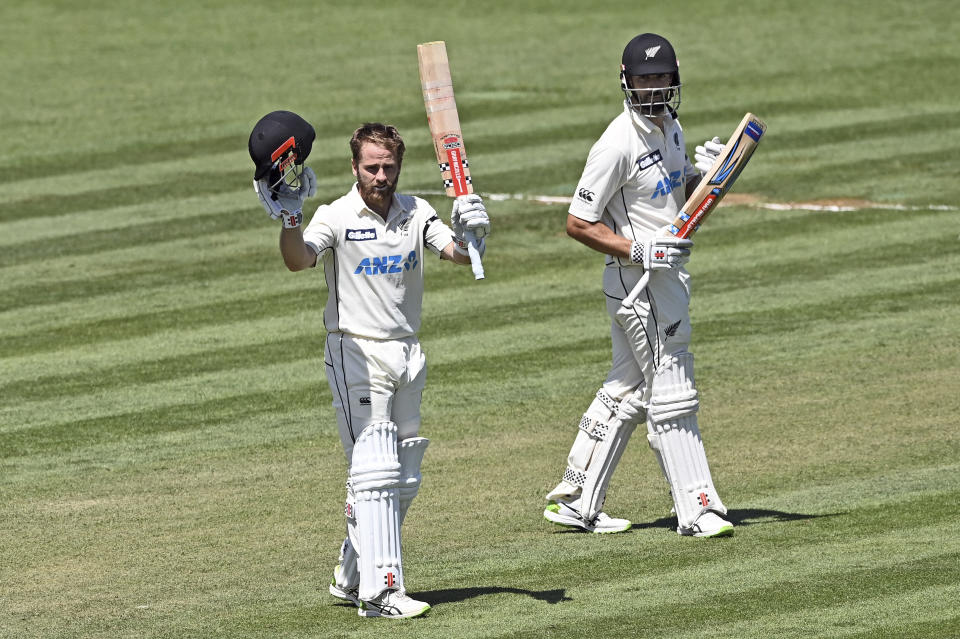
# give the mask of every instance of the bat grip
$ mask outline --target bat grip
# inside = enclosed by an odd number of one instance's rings
[[[646,287],[649,281],[650,271],[646,270],[637,283],[627,296],[622,300],[621,305],[625,308],[631,308],[639,296]]]
[[[475,280],[481,280],[485,278],[484,270],[479,251],[479,241],[471,231],[465,231],[464,234],[468,245],[467,247]]]

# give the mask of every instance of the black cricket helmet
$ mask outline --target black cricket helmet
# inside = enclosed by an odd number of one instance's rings
[[[675,112],[680,103],[680,90],[681,86],[678,61],[674,49],[667,39],[654,33],[644,33],[633,38],[625,47],[622,57],[620,76],[620,83],[629,104],[642,115],[660,116],[668,111]],[[651,88],[634,88],[628,79],[633,76],[656,75],[659,74],[671,74],[671,79],[668,86]]]
[[[292,111],[272,111],[264,116],[256,123],[250,136],[248,145],[250,155],[256,167],[254,177],[257,181],[265,178],[271,190],[276,191],[283,183],[297,189],[304,162],[309,155],[315,138],[315,130],[308,122]]]

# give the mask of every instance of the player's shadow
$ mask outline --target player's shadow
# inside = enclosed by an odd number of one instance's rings
[[[424,600],[431,604],[453,603],[491,594],[509,593],[528,596],[537,600],[552,604],[556,604],[573,600],[565,595],[565,589],[558,589],[538,591],[534,591],[510,587],[486,586],[478,587],[445,589],[419,592],[411,595],[416,598]]]
[[[724,517],[737,527],[741,527],[779,522],[797,521],[837,516],[839,513],[816,515],[800,513],[793,513],[775,510],[761,509],[736,509],[729,511]],[[654,529],[662,528],[675,531],[677,524],[675,516],[661,518],[650,522],[632,524],[631,530]]]

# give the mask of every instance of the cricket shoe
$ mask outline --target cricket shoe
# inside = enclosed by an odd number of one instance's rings
[[[359,616],[368,617],[401,618],[418,617],[426,614],[432,607],[427,603],[415,600],[400,591],[394,590],[387,590],[377,597],[369,601],[361,600],[358,612]]]
[[[712,511],[706,511],[700,515],[694,524],[690,528],[677,527],[677,533],[683,536],[708,537],[717,537],[733,535],[734,527],[732,523],[723,519],[719,515]]]
[[[631,521],[624,519],[611,517],[602,511],[591,521],[586,521],[574,504],[561,501],[556,501],[549,504],[543,513],[544,518],[559,525],[577,528],[590,532],[601,534],[622,532],[631,529]]]
[[[345,601],[347,601],[357,606],[361,606],[361,602],[358,595],[358,587],[341,586],[337,584],[337,578],[340,572],[340,566],[335,566],[334,576],[329,587],[329,591],[331,595]]]

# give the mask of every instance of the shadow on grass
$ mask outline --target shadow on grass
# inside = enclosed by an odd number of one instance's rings
[[[738,509],[729,511],[725,518],[736,526],[748,526],[779,522],[797,521],[836,516],[841,513],[817,515],[762,509]],[[644,523],[633,523],[630,530],[662,529],[674,531],[677,525],[676,516],[671,516]],[[594,534],[586,530],[570,527],[561,527],[554,533],[559,534]]]
[[[832,514],[816,515],[800,513],[793,513],[775,510],[761,509],[731,509],[724,517],[736,526],[745,526],[760,525],[770,523],[797,521],[836,516],[838,513]],[[676,530],[677,522],[675,515],[644,523],[635,523],[631,525],[631,530],[652,529],[659,529]]]
[[[565,595],[565,589],[559,589],[539,591],[534,591],[509,587],[481,586],[479,587],[446,589],[420,592],[410,594],[416,598],[424,600],[432,605],[437,604],[458,602],[481,596],[492,594],[509,593],[532,597],[537,600],[552,604],[556,604],[573,600]]]

